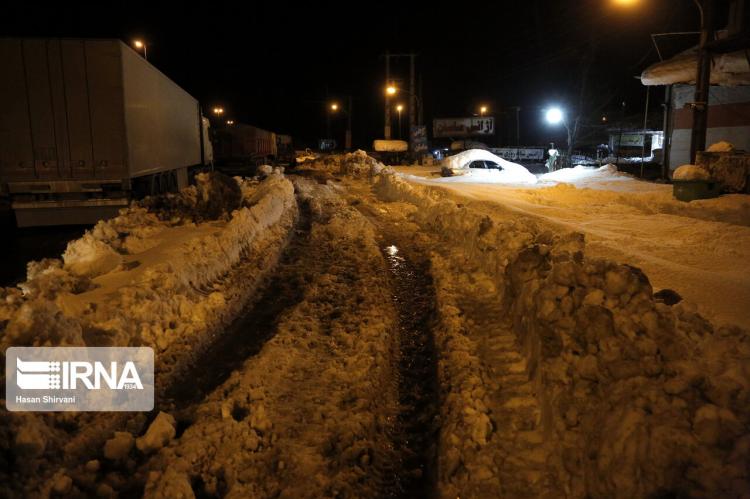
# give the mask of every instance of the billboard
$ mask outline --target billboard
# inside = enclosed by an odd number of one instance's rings
[[[523,147],[521,148],[492,148],[491,152],[509,161],[544,161],[545,148],[541,147]]]
[[[428,151],[429,147],[427,136],[427,126],[413,126],[410,131],[411,135],[411,139],[412,151],[416,153],[422,153]]]
[[[495,124],[494,117],[470,117],[468,118],[439,118],[433,120],[433,137],[438,138],[455,138],[481,136],[490,136],[495,134]]]

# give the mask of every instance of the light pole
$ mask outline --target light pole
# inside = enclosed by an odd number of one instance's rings
[[[393,96],[397,95],[397,93],[402,91],[413,98],[416,102],[417,108],[421,108],[422,105],[420,97],[418,95],[407,90],[401,89],[396,87],[393,83],[386,88],[386,96]],[[421,125],[420,121],[417,125]]]
[[[396,106],[396,109],[398,113],[398,129],[397,138],[401,140],[402,122],[402,116],[403,106],[404,105],[400,104]]]
[[[480,109],[480,116],[483,117],[484,117],[488,109],[487,106],[481,106]]]
[[[141,50],[143,51],[144,59],[148,61],[147,54],[147,45],[141,40],[134,40],[133,44],[137,50]]]
[[[709,97],[712,57],[709,45],[713,37],[714,13],[714,0],[692,0],[699,12],[701,26],[698,58],[696,72],[696,79],[694,100],[692,104],[693,116],[693,122],[691,134],[690,152],[691,162],[695,162],[697,151],[705,149],[707,132]],[[629,7],[639,3],[639,0],[612,0],[619,5]],[[669,152],[665,147],[665,157],[669,157]],[[670,140],[666,136],[665,141]]]
[[[352,146],[352,113],[353,109],[352,98],[351,96],[347,96],[348,100],[348,109],[343,109],[336,101],[330,104],[329,108],[331,113],[343,112],[347,117],[347,129],[345,133],[345,150],[351,150]]]

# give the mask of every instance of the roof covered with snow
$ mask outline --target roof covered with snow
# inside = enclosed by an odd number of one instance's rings
[[[697,73],[698,49],[693,48],[665,61],[654,64],[643,71],[641,78],[643,84],[648,86],[678,84],[695,84]],[[714,55],[711,74],[711,84],[725,86],[750,85],[750,50],[741,50],[726,54]]]

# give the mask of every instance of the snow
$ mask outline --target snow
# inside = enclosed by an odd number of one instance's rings
[[[673,180],[686,181],[698,181],[700,180],[707,181],[711,179],[709,172],[705,169],[699,166],[689,164],[687,165],[683,165],[677,168],[673,173]]]
[[[643,71],[641,78],[643,85],[667,85],[683,83],[694,84],[696,80],[698,55],[697,49],[693,48],[678,55],[671,59],[654,64]],[[744,50],[713,57],[713,67],[711,73],[711,84],[729,86],[745,85],[750,84],[750,65]]]
[[[671,185],[645,182],[626,174],[615,172],[611,167],[595,168],[578,167],[542,175],[536,185],[528,187],[497,184],[443,182],[435,179],[436,170],[427,168],[397,167],[399,175],[410,182],[445,189],[445,194],[466,200],[489,201],[500,209],[533,217],[554,227],[578,231],[586,235],[589,254],[636,265],[644,269],[656,287],[672,289],[697,306],[701,313],[721,323],[735,323],[750,328],[750,312],[746,306],[750,299],[750,197],[736,194],[726,195],[714,199],[694,201],[687,204],[674,199]]]
[[[241,288],[234,290],[213,289],[204,293],[195,291],[208,287],[238,264],[242,256],[267,244],[268,236],[282,241],[296,213],[292,185],[281,176],[273,175],[253,189],[246,185],[243,191],[250,196],[243,201],[247,205],[227,215],[210,196],[222,196],[224,204],[230,202],[223,187],[185,189],[183,197],[170,197],[160,201],[148,200],[143,204],[160,206],[163,211],[150,212],[136,203],[113,219],[101,222],[80,239],[71,242],[63,256],[64,264],[55,259],[29,264],[29,278],[16,289],[8,288],[1,290],[6,298],[0,307],[0,319],[8,322],[0,342],[3,346],[16,345],[128,345],[136,341],[162,351],[172,344],[194,335],[197,346],[208,329],[220,324],[237,305],[236,300],[242,297]],[[219,218],[195,224],[191,219],[205,219],[210,213]],[[260,262],[268,256],[259,255]],[[245,286],[253,286],[250,279]]]
[[[677,167],[672,175],[672,180],[711,180],[711,174],[704,168],[694,165],[684,165]]]
[[[409,147],[408,142],[401,140],[375,140],[373,143],[373,147],[374,151],[381,152],[407,152]]]
[[[415,418],[427,444],[435,449],[435,495],[442,497],[547,497],[564,491],[567,497],[650,497],[676,490],[698,491],[707,497],[737,497],[750,487],[750,347],[747,326],[750,276],[750,203],[744,195],[682,204],[671,199],[670,186],[650,184],[607,168],[575,168],[548,175],[534,185],[447,182],[429,178],[435,168],[399,168],[412,174],[407,178],[359,152],[312,161],[316,176],[290,181],[275,173],[262,182],[239,179],[240,205],[211,219],[189,199],[162,200],[165,212],[134,205],[112,221],[99,223],[88,235],[123,257],[114,269],[93,265],[104,252],[86,241],[68,263],[83,262],[84,275],[72,274],[60,259],[32,263],[22,289],[4,289],[0,295],[1,341],[13,344],[96,344],[101,341],[155,345],[158,383],[168,378],[172,365],[194,358],[240,311],[258,282],[273,267],[292,229],[299,201],[309,215],[309,227],[292,237],[304,250],[288,253],[275,277],[293,285],[296,294],[273,319],[273,334],[220,385],[186,410],[159,413],[149,426],[145,415],[67,415],[7,414],[0,431],[0,452],[15,459],[2,478],[15,495],[125,495],[142,487],[146,497],[372,497],[390,494],[395,470],[419,475],[422,469],[405,469],[414,454],[400,453],[392,433],[406,404],[398,390],[401,365],[421,359],[401,347],[403,331],[397,301],[404,292],[388,273],[387,257],[425,260],[415,272],[429,282],[430,326],[423,339],[436,350],[434,419]],[[698,306],[726,303],[735,315],[706,317]],[[672,288],[685,298],[673,307],[653,291]],[[202,192],[232,193],[218,186]]]
[[[442,162],[443,168],[457,171],[466,170],[469,164],[474,161],[490,161],[499,164],[503,170],[471,169],[467,175],[452,177],[441,179],[442,182],[469,182],[492,183],[531,184],[536,183],[537,178],[521,165],[506,160],[488,151],[480,149],[471,149],[446,158]]]
[[[589,181],[599,182],[604,181],[611,181],[621,179],[629,179],[630,177],[624,174],[618,173],[616,165],[608,164],[598,168],[594,168],[581,165],[577,165],[572,168],[564,168],[548,173],[540,175],[538,179],[542,182],[550,181],[582,184]]]
[[[702,242],[697,244],[673,232],[669,238],[656,239],[659,230],[671,231],[656,214],[638,218],[639,225],[655,227],[647,233],[633,231],[616,243],[625,250],[622,264],[596,250],[587,232],[571,232],[535,214],[508,209],[501,203],[472,203],[464,193],[454,196],[430,182],[418,182],[383,174],[375,187],[380,198],[395,203],[394,211],[407,212],[406,219],[443,243],[431,260],[441,305],[436,341],[439,349],[441,385],[450,391],[441,398],[440,489],[446,496],[544,496],[547,490],[568,490],[571,497],[647,497],[658,491],[680,488],[705,491],[706,497],[736,495],[750,486],[746,470],[735,483],[725,479],[737,462],[742,470],[750,454],[748,433],[750,378],[747,330],[709,323],[689,302],[670,306],[655,298],[653,275],[633,256],[652,243],[685,247],[709,265],[744,247],[733,259],[747,261],[748,233],[745,227],[713,226],[713,233],[704,238],[705,226],[680,216],[684,231]],[[747,324],[748,265],[736,262],[719,280],[737,273],[746,295],[737,300],[730,286],[709,291],[734,304]],[[613,227],[630,223],[630,211],[614,206]],[[511,189],[479,185],[503,201]],[[601,221],[587,213],[582,221],[600,229]],[[525,481],[523,470],[544,470]],[[490,430],[483,430],[483,414],[489,416]],[[700,245],[725,238],[708,249]],[[505,457],[499,471],[492,465]],[[734,398],[732,390],[738,390],[745,395]],[[707,285],[703,278],[696,288]]]
[[[718,153],[721,152],[733,152],[735,148],[734,149],[734,145],[729,142],[725,141],[722,141],[715,143],[710,146],[706,149],[706,152]]]

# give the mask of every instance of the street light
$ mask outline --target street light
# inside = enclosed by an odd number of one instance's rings
[[[386,89],[386,94],[391,96],[396,95],[396,94],[398,90],[394,85],[389,85]]]
[[[147,59],[147,47],[145,43],[141,40],[137,39],[138,40],[134,40],[133,44],[137,50],[142,50],[144,55],[144,59],[148,60]]]
[[[221,107],[214,107],[213,110],[212,110],[215,115],[220,116],[224,114],[224,109]]]
[[[398,138],[401,139],[402,121],[402,112],[404,107],[401,103],[396,106],[396,109],[398,113]]]
[[[554,107],[547,110],[545,115],[546,121],[550,124],[555,125],[559,124],[564,121],[564,115],[561,109],[556,107]]]
[[[488,109],[487,106],[481,106],[480,109],[480,116],[484,116]]]
[[[338,102],[332,102],[329,107],[330,113],[327,114],[327,119],[328,135],[331,136],[330,127],[330,114],[340,112],[346,115],[347,119],[347,126],[345,134],[345,150],[351,150],[352,134],[352,116],[353,104],[351,96],[348,96],[348,106],[341,107]]]

